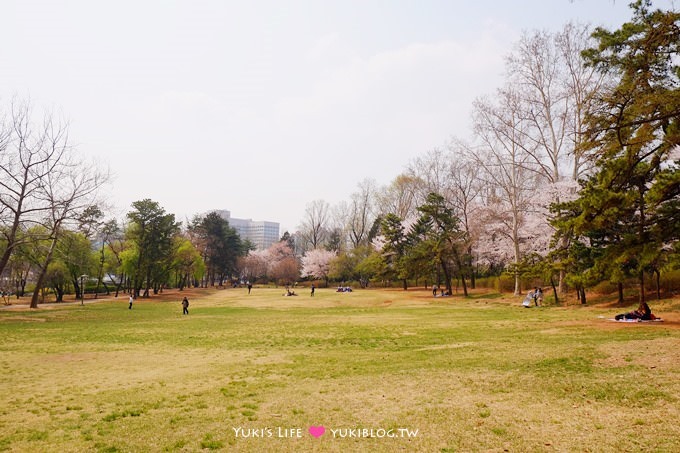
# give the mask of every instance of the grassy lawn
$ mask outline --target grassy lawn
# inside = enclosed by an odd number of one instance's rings
[[[4,386],[0,396],[0,451],[296,451],[416,451],[437,452],[472,451],[678,451],[680,447],[680,330],[675,315],[680,309],[677,298],[651,307],[668,321],[661,323],[618,324],[605,319],[627,309],[606,307],[553,307],[522,309],[519,300],[480,294],[470,298],[432,298],[430,291],[369,290],[343,294],[320,288],[313,299],[305,289],[296,297],[282,297],[283,290],[254,288],[249,297],[243,288],[191,294],[190,316],[183,316],[178,292],[165,301],[139,301],[128,311],[126,300],[35,310],[0,310],[0,364]]]

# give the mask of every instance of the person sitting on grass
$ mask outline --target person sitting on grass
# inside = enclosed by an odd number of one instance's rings
[[[635,319],[646,320],[651,320],[656,319],[656,316],[652,314],[652,312],[650,308],[646,302],[641,302],[637,309],[633,311],[627,313],[615,315],[615,320]]]

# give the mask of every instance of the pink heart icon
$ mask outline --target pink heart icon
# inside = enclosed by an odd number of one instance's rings
[[[317,438],[321,437],[325,432],[325,430],[326,430],[324,426],[310,426],[309,429],[309,433],[313,436]]]

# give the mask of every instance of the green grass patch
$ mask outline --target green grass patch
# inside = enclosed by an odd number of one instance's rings
[[[473,292],[470,297],[432,298],[430,291],[373,290],[339,294],[330,289],[318,289],[315,297],[284,298],[280,289],[254,289],[250,296],[235,288],[192,297],[190,316],[182,316],[180,303],[141,301],[130,311],[124,301],[30,311],[0,311],[0,365],[10,392],[0,393],[0,451],[169,451],[222,450],[247,451],[544,451],[551,448],[560,451],[671,451],[680,433],[677,395],[680,391],[680,332],[673,324],[625,325],[606,322],[613,310],[594,307],[522,309],[518,302],[496,293]],[[332,430],[373,430],[373,435],[351,438],[334,436]],[[379,430],[399,433],[401,429],[418,430],[415,438],[377,436]],[[310,426],[325,426],[326,432],[318,439],[309,434]]]

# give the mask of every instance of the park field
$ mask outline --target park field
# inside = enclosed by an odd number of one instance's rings
[[[3,384],[0,393],[0,451],[37,452],[158,452],[163,451],[324,452],[368,451],[476,452],[561,452],[680,451],[680,299],[650,303],[665,323],[614,323],[607,319],[630,308],[606,305],[521,309],[518,298],[480,293],[468,297],[433,298],[429,290],[358,290],[348,294],[320,288],[313,299],[304,288],[297,297],[282,297],[283,289],[255,288],[249,296],[246,289],[204,290],[165,293],[150,300],[138,300],[129,311],[126,297],[91,304],[44,307],[34,311],[14,306],[0,311],[0,363]],[[190,298],[189,316],[183,316],[180,299],[186,293]]]

